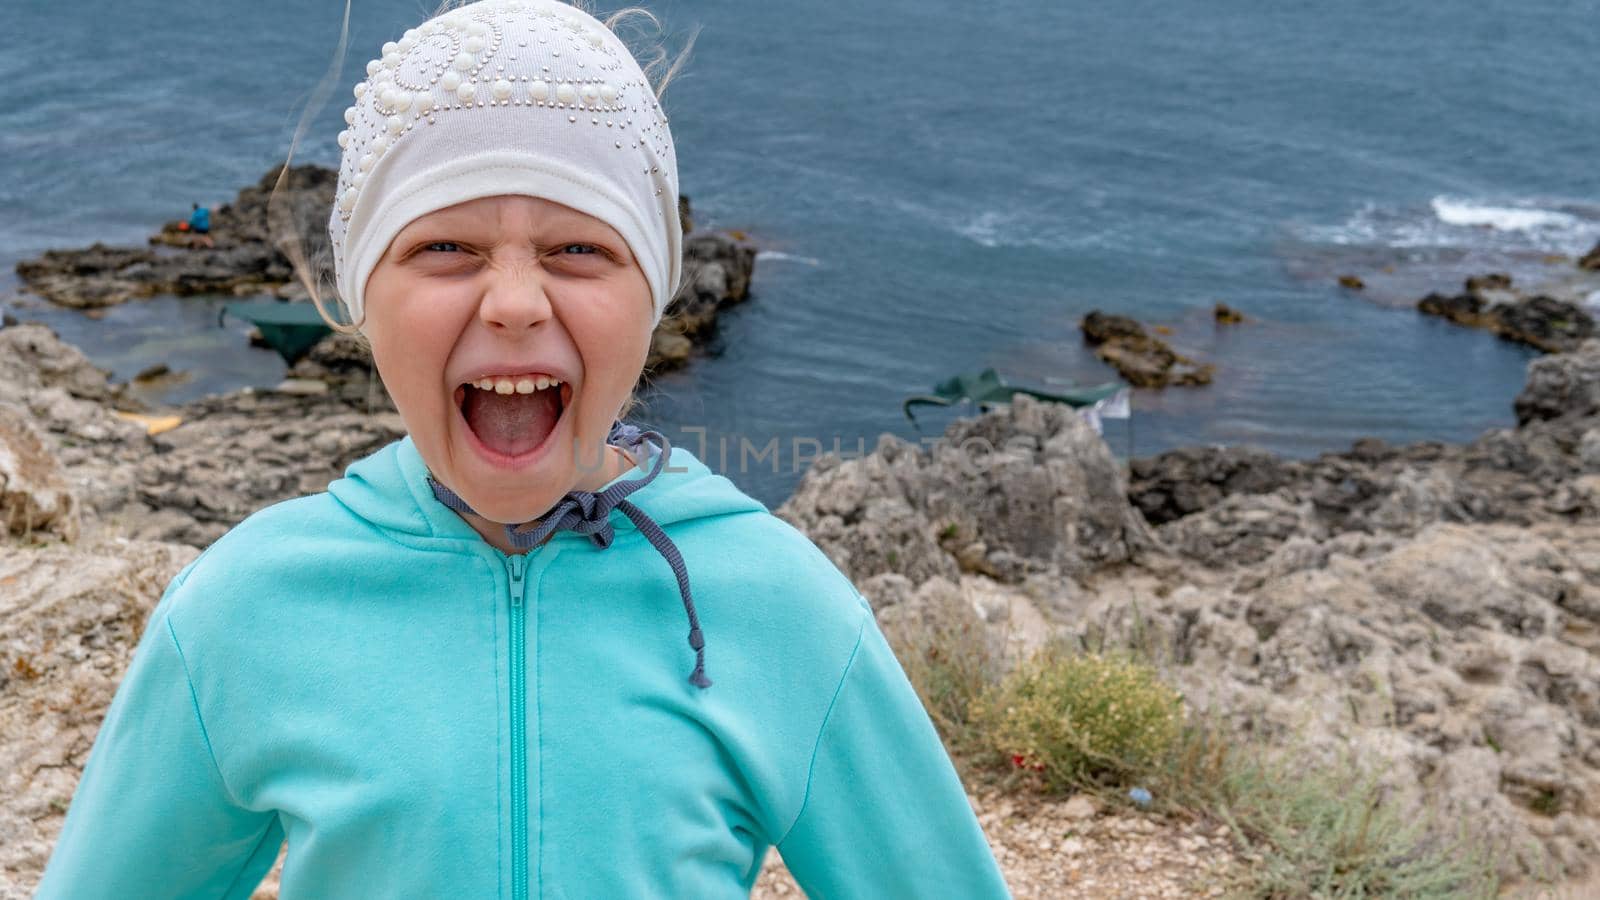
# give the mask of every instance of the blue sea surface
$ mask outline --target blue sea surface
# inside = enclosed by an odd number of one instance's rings
[[[680,0],[651,4],[676,42],[701,29],[691,60],[666,94],[684,187],[701,226],[743,229],[762,246],[751,300],[722,316],[712,356],[657,379],[643,421],[714,459],[728,447],[727,475],[771,505],[788,495],[814,446],[869,451],[882,431],[917,439],[899,401],[954,373],[994,366],[1010,379],[1047,388],[1116,378],[1083,343],[1077,322],[1095,308],[1167,326],[1178,349],[1218,367],[1212,386],[1135,392],[1131,421],[1109,420],[1106,439],[1120,456],[1200,444],[1252,444],[1299,457],[1347,447],[1357,437],[1462,441],[1515,420],[1510,409],[1532,351],[1416,314],[1414,299],[1478,271],[1509,270],[1525,283],[1571,271],[1546,256],[1580,254],[1600,239],[1600,104],[1595,1],[1534,0],[1399,4],[1141,0],[1117,3],[991,2],[766,3]],[[295,121],[336,48],[342,4],[323,0],[46,3],[12,3],[0,49],[0,259],[5,269],[49,247],[139,243],[164,220],[183,218],[194,200],[220,206],[284,156]],[[47,320],[120,378],[158,361],[193,373],[168,399],[276,382],[284,369],[273,353],[245,348],[237,324],[216,325],[216,300],[159,298],[112,309],[102,320],[21,302],[17,315]],[[426,17],[433,3],[356,0],[345,72],[296,159],[333,165],[347,92],[380,45]],[[1216,327],[1209,311],[1220,300],[1251,317],[1245,326]],[[739,445],[764,446],[777,437],[780,454],[740,469]],[[956,411],[924,413],[925,433],[936,434]],[[1342,273],[1364,277],[1364,293],[1338,287]]]

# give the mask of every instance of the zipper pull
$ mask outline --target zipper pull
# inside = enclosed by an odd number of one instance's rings
[[[508,559],[511,578],[510,590],[511,602],[514,607],[520,607],[523,602],[523,573],[524,557],[520,555],[510,555]]]

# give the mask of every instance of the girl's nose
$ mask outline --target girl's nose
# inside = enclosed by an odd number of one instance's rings
[[[546,275],[536,263],[525,263],[494,270],[480,303],[479,318],[493,329],[515,332],[523,331],[549,318],[553,311],[543,283]]]

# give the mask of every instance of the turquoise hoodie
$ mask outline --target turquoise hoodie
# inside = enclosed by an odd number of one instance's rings
[[[181,571],[158,602],[98,733],[37,898],[249,898],[287,839],[283,898],[747,898],[769,845],[774,845],[811,898],[1007,898],[1009,893],[949,758],[863,597],[811,541],[682,448],[671,448],[668,468],[628,497],[672,538],[691,576],[710,688],[689,683],[695,657],[673,569],[625,514],[610,511],[614,539],[608,548],[568,530],[522,556],[499,552],[431,493],[426,466],[407,437],[354,464],[324,493],[280,503],[252,515]]]

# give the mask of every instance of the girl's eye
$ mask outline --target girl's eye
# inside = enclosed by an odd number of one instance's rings
[[[570,244],[562,249],[570,251],[576,248],[580,250],[579,255],[586,255],[595,254],[600,252],[599,248],[593,245],[585,244]]]
[[[446,248],[459,249],[459,245],[453,242],[445,241],[436,241],[424,245],[422,249],[426,251],[450,252],[450,249],[440,250],[437,248]]]

